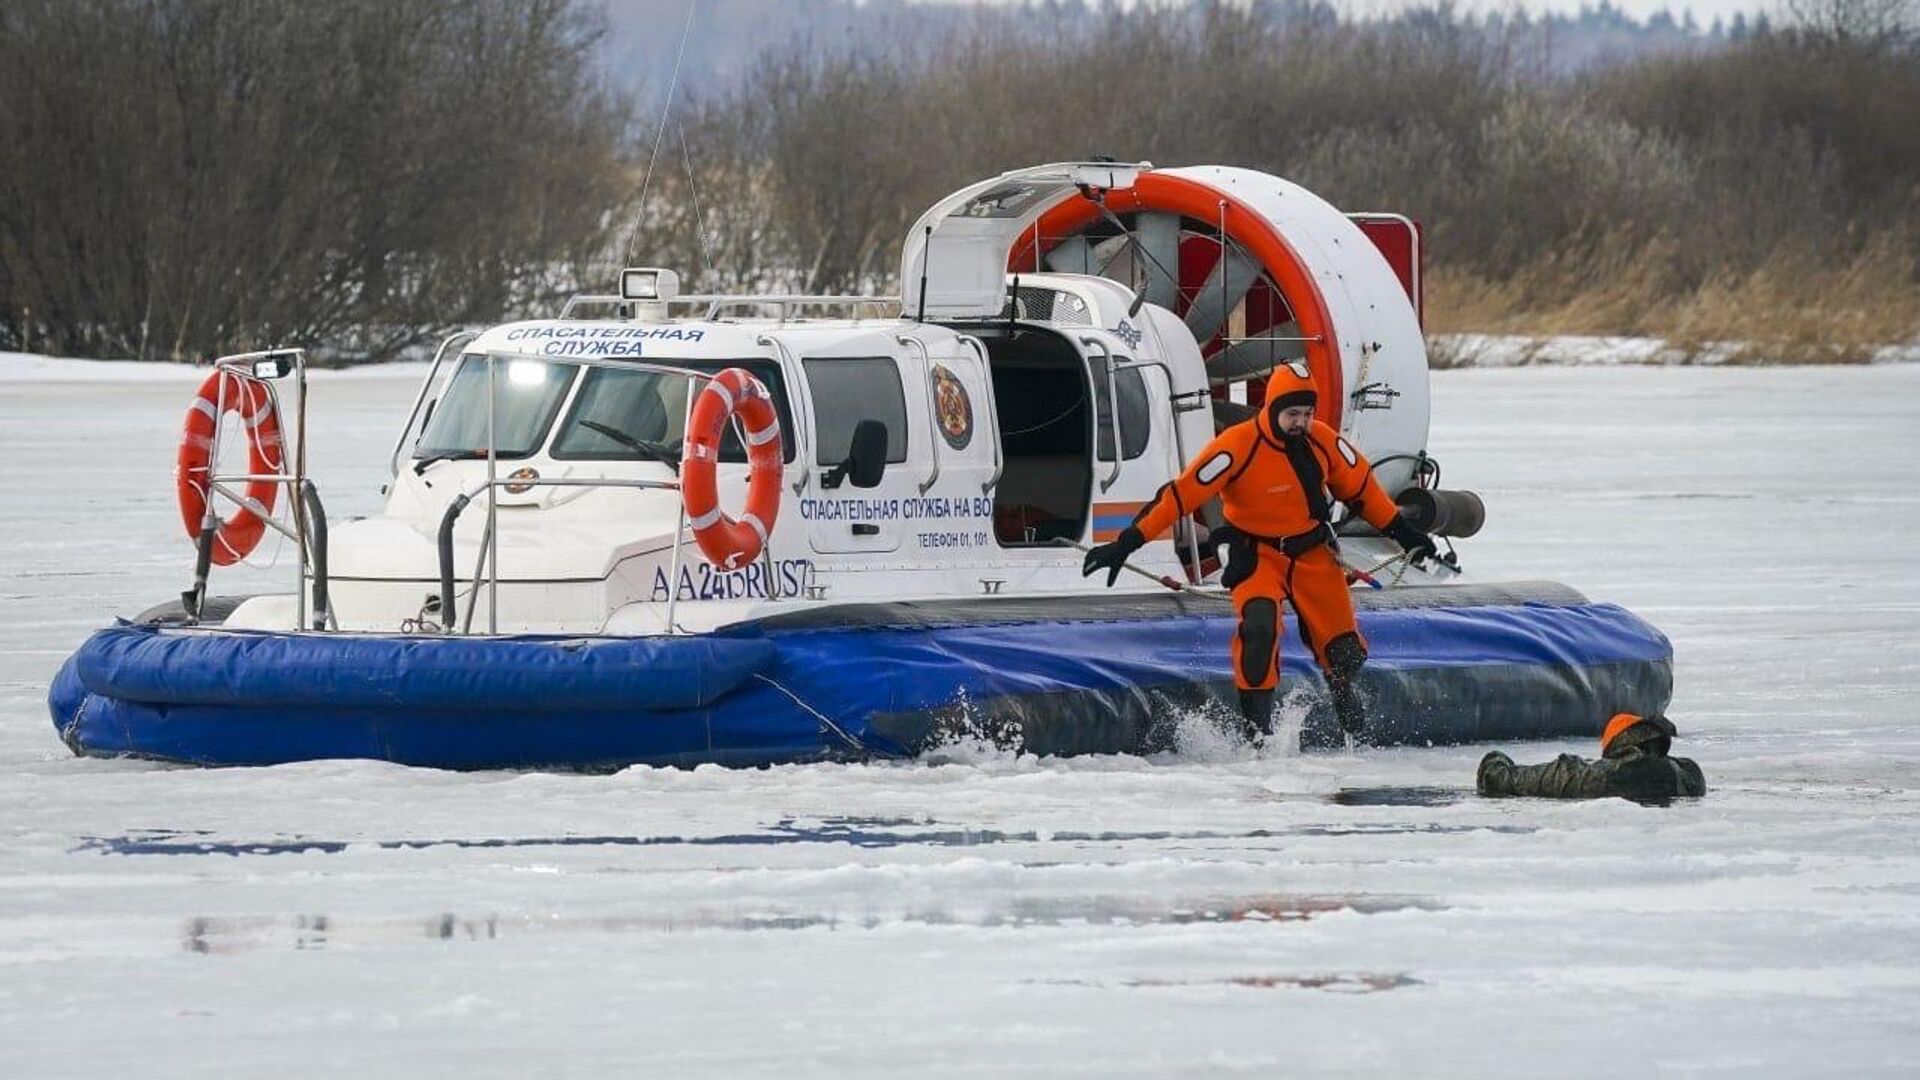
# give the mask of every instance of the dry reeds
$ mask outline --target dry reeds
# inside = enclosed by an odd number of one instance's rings
[[[1920,294],[1912,256],[1891,239],[1883,239],[1843,263],[1823,263],[1816,255],[1783,253],[1752,270],[1713,278],[1662,313],[1652,328],[1682,350],[1696,354],[1728,349],[1730,361],[1753,363],[1844,363],[1869,361],[1883,346],[1915,340],[1920,334]]]

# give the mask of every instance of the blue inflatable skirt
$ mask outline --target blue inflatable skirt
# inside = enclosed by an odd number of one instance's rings
[[[123,624],[96,632],[61,669],[48,693],[53,722],[74,753],[215,765],[256,765],[329,758],[370,758],[428,767],[610,769],[632,764],[760,764],[912,755],[965,734],[1037,754],[1146,753],[1171,748],[1177,726],[1198,716],[1233,722],[1235,694],[1229,659],[1233,614],[1218,600],[1172,594],[839,605],[730,626],[708,635],[640,638],[460,637],[260,632]],[[1614,712],[1663,712],[1671,694],[1671,643],[1657,630],[1617,605],[1595,604],[1559,585],[1416,587],[1355,594],[1371,657],[1359,680],[1371,706],[1366,743],[1415,745],[1596,735]],[[1282,695],[1310,703],[1299,736],[1310,749],[1339,741],[1319,675],[1290,620],[1282,648]]]

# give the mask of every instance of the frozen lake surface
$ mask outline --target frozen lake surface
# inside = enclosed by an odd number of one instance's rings
[[[1552,578],[1637,610],[1675,640],[1679,749],[1704,764],[1710,797],[1669,808],[1479,800],[1469,792],[1482,747],[1257,757],[1224,744],[1183,758],[1039,760],[956,753],[941,761],[745,771],[632,769],[613,776],[450,774],[353,761],[216,772],[70,758],[43,705],[47,679],[90,628],[178,593],[191,571],[170,482],[175,435],[197,374],[72,382],[56,365],[0,378],[0,1076],[647,1075],[1551,1075],[1913,1075],[1920,1062],[1920,496],[1920,365],[1830,369],[1523,369],[1437,373],[1433,446],[1449,483],[1484,493],[1490,525],[1461,549],[1469,570],[1486,579]],[[394,373],[318,376],[314,468],[336,518],[371,510],[413,382]],[[1504,746],[1531,761],[1588,744]]]

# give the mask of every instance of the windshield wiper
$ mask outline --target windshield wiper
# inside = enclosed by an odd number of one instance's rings
[[[680,469],[680,455],[676,450],[661,444],[641,439],[612,426],[589,419],[579,419],[577,424],[610,438],[639,453],[645,458],[667,464],[677,476]]]
[[[425,470],[436,464],[451,460],[482,458],[486,456],[485,451],[466,450],[462,449],[436,452],[420,458],[415,462],[414,471],[417,476],[423,475]]]

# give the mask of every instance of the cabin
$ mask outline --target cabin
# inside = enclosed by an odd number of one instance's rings
[[[1416,486],[1427,433],[1426,367],[1417,306],[1418,229],[1391,215],[1347,215],[1286,180],[1242,170],[1087,162],[1024,169],[962,188],[926,211],[904,242],[900,297],[719,296],[682,294],[671,270],[632,268],[614,295],[574,297],[557,318],[511,323],[444,341],[394,446],[384,512],[333,529],[327,573],[328,624],[346,631],[634,634],[696,632],[789,609],[914,598],[1075,596],[1098,590],[1080,576],[1081,546],[1111,539],[1222,425],[1249,416],[1275,363],[1305,362],[1322,388],[1322,415],[1374,459],[1390,491]],[[678,483],[693,400],[707,380],[738,367],[764,386],[778,421],[779,493],[762,552],[732,568],[700,556]],[[1199,584],[1211,570],[1196,542],[1209,526],[1204,514],[1145,548],[1134,561],[1149,572]],[[720,439],[717,472],[721,509],[736,515],[748,496],[750,449],[737,423]],[[227,625],[283,629],[296,623],[297,596],[251,598]],[[1163,588],[1134,576],[1121,589]]]

